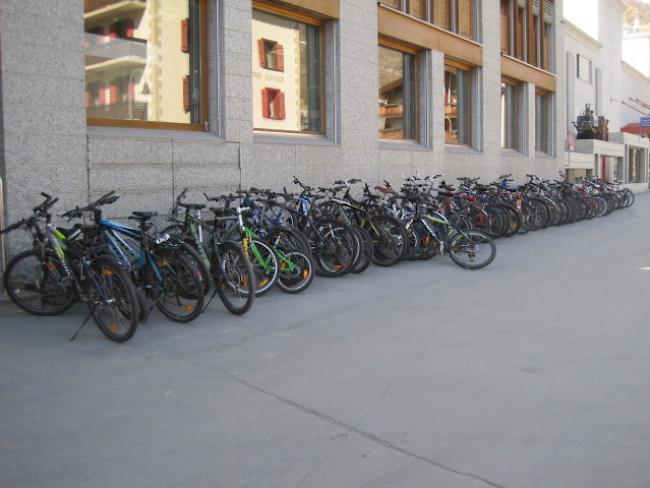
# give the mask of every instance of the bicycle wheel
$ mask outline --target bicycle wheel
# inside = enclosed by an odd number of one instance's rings
[[[279,260],[277,255],[271,246],[265,242],[258,239],[251,239],[249,243],[248,258],[252,266],[255,278],[255,293],[257,297],[262,296],[269,292],[272,287],[277,282],[279,270]]]
[[[20,308],[33,315],[46,316],[58,315],[69,309],[76,302],[76,295],[72,281],[66,279],[66,273],[62,263],[54,252],[47,250],[42,258],[40,252],[34,249],[20,253],[10,260],[4,273],[3,280],[5,289],[11,300]]]
[[[279,273],[277,283],[278,286],[283,292],[293,294],[299,293],[307,289],[312,283],[314,276],[313,264],[310,258],[304,253],[300,251],[289,251],[285,253],[278,251],[278,255],[280,259],[279,266]]]
[[[374,249],[374,261],[377,265],[386,267],[394,265],[400,260],[404,253],[405,246],[408,246],[407,240],[408,238],[406,230],[401,222],[395,218],[387,215],[381,215],[372,218],[366,225],[366,229],[370,234],[372,238]]]
[[[341,276],[351,271],[359,252],[357,239],[349,226],[334,220],[321,220],[316,223],[318,234],[314,232],[310,235],[316,244],[315,247],[314,257],[320,272],[323,276],[330,277]]]
[[[496,246],[492,238],[482,231],[474,230],[470,230],[454,235],[449,242],[449,254],[454,263],[463,268],[473,270],[479,269],[488,265],[494,260],[496,253]]]
[[[89,302],[93,318],[99,329],[107,338],[115,342],[121,343],[130,339],[136,331],[139,320],[139,305],[134,286],[126,271],[116,262],[110,258],[102,257],[94,260],[89,267],[86,283]]]
[[[372,261],[374,253],[374,248],[371,236],[366,230],[356,226],[352,226],[353,231],[357,234],[361,245],[360,254],[360,259],[352,269],[351,272],[357,274],[361,273],[367,269]]]
[[[156,264],[163,281],[157,284],[163,289],[157,290],[156,307],[167,317],[176,322],[184,323],[189,322],[197,318],[203,310],[204,300],[203,284],[201,278],[201,273],[180,249],[163,249],[155,252]]]
[[[231,314],[242,315],[252,308],[255,297],[255,275],[251,264],[241,246],[233,242],[225,242],[220,245],[218,258],[212,259],[213,265],[213,272],[217,285],[217,290],[224,305]]]

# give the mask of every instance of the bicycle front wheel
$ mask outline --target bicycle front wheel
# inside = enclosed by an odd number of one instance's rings
[[[115,342],[121,343],[130,339],[136,331],[139,320],[139,309],[138,300],[134,286],[126,271],[116,262],[109,258],[98,258],[91,263],[86,280],[89,303],[93,317],[100,331],[109,339]]]
[[[45,316],[59,315],[69,309],[76,302],[76,294],[71,280],[66,280],[66,273],[63,264],[54,252],[48,250],[43,255],[37,250],[33,249],[21,253],[15,256],[8,264],[3,277],[4,287],[11,300],[20,308],[34,315]]]
[[[184,323],[192,321],[198,317],[203,310],[204,300],[204,285],[201,272],[193,262],[180,252],[168,249],[156,253],[156,265],[162,277],[161,289],[156,298],[156,307],[167,317],[176,322]]]
[[[496,246],[492,238],[482,231],[474,230],[470,230],[457,234],[450,239],[449,244],[449,254],[454,263],[463,268],[473,270],[479,269],[488,265],[494,260],[496,253]]]
[[[215,272],[216,276],[217,290],[224,305],[231,314],[242,315],[252,308],[255,297],[255,277],[252,266],[245,253],[240,246],[232,242],[227,242],[220,245],[219,258],[212,261],[219,264]]]

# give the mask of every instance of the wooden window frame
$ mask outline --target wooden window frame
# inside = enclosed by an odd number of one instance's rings
[[[415,138],[390,139],[377,137],[379,141],[388,143],[395,142],[399,143],[403,142],[420,143],[421,113],[421,107],[419,101],[419,65],[418,54],[423,50],[406,43],[393,39],[387,38],[383,36],[379,36],[378,41],[378,47],[381,47],[397,51],[414,56],[414,71],[415,77],[414,84],[415,88],[414,92],[414,96],[416,108],[415,112],[415,129],[414,127]]]
[[[524,154],[524,148],[520,147],[522,142],[521,123],[520,125],[521,117],[520,109],[521,100],[519,100],[521,87],[524,82],[515,78],[502,75],[500,85],[504,84],[512,86],[514,91],[514,96],[515,106],[513,112],[515,114],[516,120],[514,120],[512,125],[515,129],[515,133],[513,139],[515,142],[515,147],[507,147],[501,146],[501,150],[510,151],[514,151]],[[526,112],[524,119],[528,117]],[[524,128],[524,133],[528,129]]]
[[[314,26],[319,28],[320,54],[320,68],[321,78],[319,87],[321,94],[320,100],[321,122],[321,131],[300,131],[280,129],[262,128],[253,127],[253,133],[260,133],[297,134],[322,136],[326,135],[327,122],[325,80],[325,63],[324,26],[325,22],[332,19],[322,15],[278,4],[268,0],[252,0],[252,7],[253,9],[306,24]]]
[[[466,79],[468,94],[468,109],[466,115],[468,117],[467,126],[468,142],[444,143],[446,144],[459,147],[473,147],[473,137],[472,137],[474,126],[473,114],[475,93],[473,93],[473,89],[472,77],[475,76],[474,71],[476,67],[470,64],[452,58],[446,57],[444,59],[444,68],[447,72],[447,67],[459,70],[464,70],[467,74]]]
[[[546,146],[545,150],[541,150],[537,148],[537,144],[535,144],[535,152],[550,155],[553,153],[553,145],[555,145],[548,142],[549,137],[554,140],[552,133],[551,118],[551,107],[549,106],[551,101],[550,97],[554,93],[539,87],[535,87],[535,97],[540,96],[544,97],[544,110],[546,111],[545,120],[546,127],[545,128],[547,142],[545,142]],[[537,142],[537,108],[536,106],[535,129],[535,142]]]
[[[199,41],[200,51],[199,56],[201,68],[200,79],[200,123],[183,123],[118,119],[91,118],[87,117],[86,121],[88,126],[109,127],[128,128],[173,130],[207,132],[209,129],[208,125],[209,115],[209,84],[208,75],[209,71],[208,40],[209,40],[208,33],[209,26],[208,17],[208,0],[199,0],[199,12],[200,32]]]
[[[408,12],[406,0],[399,0],[399,6],[396,8],[390,5],[385,4],[379,0],[378,4],[382,7],[395,10],[418,20],[429,24],[434,25],[438,28],[457,35],[465,39],[473,41],[478,38],[477,5],[477,0],[471,0],[470,24],[472,32],[471,36],[465,36],[459,33],[460,4],[460,0],[424,0],[425,14],[424,18],[417,17]],[[449,27],[439,24],[435,16],[435,11],[434,2],[441,1],[447,2],[447,9],[449,16]]]
[[[536,13],[534,8],[533,0],[507,0],[508,8],[507,24],[508,34],[508,51],[501,49],[502,53],[546,72],[553,73],[554,55],[555,18],[551,22],[547,22],[544,11],[545,0],[539,0]],[[519,43],[517,26],[521,8],[524,12],[521,24],[521,39]],[[546,53],[547,25],[551,28],[549,43],[550,53]],[[548,55],[548,65],[544,62]],[[553,1],[553,7],[555,10],[555,2]]]

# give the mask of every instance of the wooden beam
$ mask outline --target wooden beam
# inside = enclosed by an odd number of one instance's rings
[[[553,74],[512,57],[502,53],[501,60],[501,72],[503,76],[517,80],[534,84],[535,86],[551,92],[555,92],[557,88],[557,77]]]
[[[535,63],[534,56],[535,49],[534,28],[533,7],[532,0],[526,0],[526,13],[527,19],[526,23],[527,49],[527,60],[531,65]]]
[[[483,49],[482,45],[453,33],[380,4],[378,12],[378,32],[380,36],[394,39],[421,49],[429,49],[441,52],[448,56],[465,62],[475,66],[483,66]]]
[[[266,0],[270,3],[274,3],[287,6],[296,7],[303,10],[320,15],[327,18],[336,19],[340,18],[340,0],[283,0],[279,1],[271,0]]]

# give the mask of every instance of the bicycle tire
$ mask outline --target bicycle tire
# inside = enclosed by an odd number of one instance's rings
[[[281,291],[291,294],[296,294],[304,291],[310,286],[313,281],[315,272],[312,260],[307,254],[297,250],[294,250],[283,253],[284,257],[291,262],[294,267],[294,271],[286,270],[284,259],[280,260],[278,280],[276,284]]]
[[[162,249],[155,252],[158,267],[163,277],[163,291],[156,298],[155,305],[166,317],[175,322],[186,323],[194,320],[203,312],[204,299],[203,284],[199,276],[200,272],[196,267],[184,254],[182,249]],[[180,308],[185,314],[174,312],[173,306]],[[182,299],[188,303],[182,303]]]
[[[9,261],[3,275],[3,285],[10,299],[21,309],[33,315],[42,316],[54,316],[62,314],[75,304],[77,296],[71,281],[67,287],[61,284],[66,273],[63,264],[53,251],[47,249],[44,254],[47,262],[43,263],[40,251],[33,249],[18,254]],[[15,274],[21,271],[19,267],[28,266],[25,262],[32,257],[34,261],[29,267],[34,266],[41,262],[40,271],[36,268],[37,272],[43,273],[43,279],[49,281],[47,291],[52,294],[45,295],[40,291],[35,291],[36,295],[41,297],[41,307],[35,307],[19,295],[20,291],[25,291],[17,285],[22,284],[15,281]],[[26,281],[24,285],[26,290],[28,285]],[[42,297],[46,297],[45,304]],[[56,297],[60,298],[57,303]],[[44,309],[43,305],[49,307]]]
[[[229,312],[234,315],[243,315],[251,309],[255,299],[255,277],[252,266],[246,254],[240,245],[233,242],[224,242],[219,247],[218,258],[213,259],[213,274],[221,301]]]
[[[480,269],[490,264],[494,259],[496,255],[496,246],[490,235],[478,230],[470,230],[462,233],[458,233],[449,240],[449,254],[454,263],[465,269],[474,270]],[[486,244],[490,251],[486,258],[479,262],[474,261],[478,250],[477,246],[481,244]],[[468,256],[469,262],[465,261],[461,259],[461,253]]]
[[[110,340],[119,343],[127,342],[136,332],[140,317],[138,300],[134,286],[127,272],[113,259],[106,257],[99,257],[90,264],[86,281],[88,296],[91,303],[93,319],[101,332]],[[104,317],[100,312],[109,311],[108,317]],[[123,321],[123,327],[118,326],[118,321]]]

